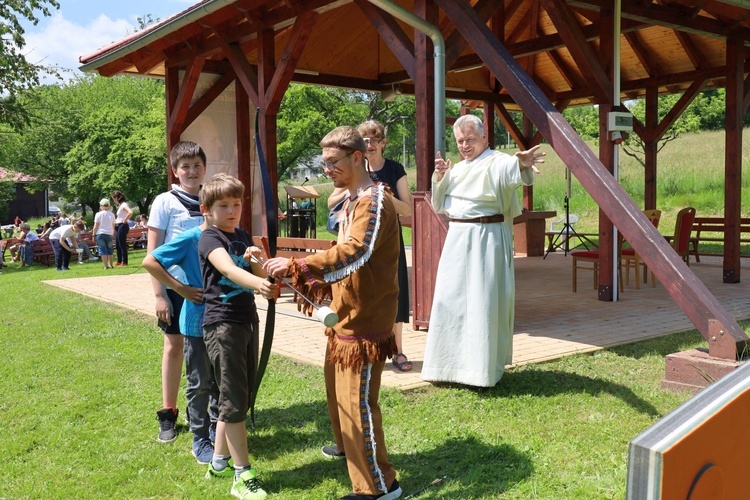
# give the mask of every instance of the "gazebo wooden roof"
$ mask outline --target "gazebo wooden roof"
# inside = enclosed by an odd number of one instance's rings
[[[280,60],[292,38],[306,37],[293,69],[292,81],[376,91],[389,90],[397,84],[404,93],[414,93],[413,62],[413,30],[402,21],[394,20],[365,0],[343,1],[279,1],[245,0],[217,2],[206,0],[178,14],[86,56],[80,57],[85,69],[94,69],[104,76],[128,73],[165,77],[167,65],[185,66],[197,54],[207,59],[206,70],[225,71],[228,66],[224,43],[237,44],[251,65],[258,65],[258,30],[273,30],[276,62]],[[622,5],[621,86],[623,100],[645,97],[647,89],[656,87],[660,93],[683,93],[696,80],[705,81],[705,88],[726,86],[726,39],[732,37],[750,41],[750,18],[747,10],[714,0],[680,0],[659,2],[627,1]],[[589,54],[580,54],[583,45],[596,52],[602,49],[600,35],[610,29],[607,11],[613,9],[612,1],[599,0],[577,1],[530,0],[478,1],[470,2],[552,102],[566,101],[570,105],[591,104],[605,100],[596,84],[599,74],[588,65],[577,64]],[[446,39],[447,97],[504,103],[509,109],[520,109],[505,89],[497,85],[488,69],[441,10],[437,24]],[[576,33],[561,33],[557,26],[562,23],[575,28]],[[411,11],[414,2],[397,2]],[[389,42],[381,33],[391,36]]]
[[[273,182],[275,178],[276,115],[287,86],[291,81],[378,91],[399,89],[417,96],[417,190],[429,190],[435,148],[433,84],[435,80],[431,39],[374,4],[392,3],[438,29],[445,40],[446,95],[450,98],[482,102],[490,137],[495,112],[522,149],[546,139],[601,208],[599,297],[606,301],[614,298],[614,226],[622,232],[708,341],[713,355],[733,358],[745,342],[745,334],[641,213],[641,208],[656,208],[656,156],[658,140],[701,90],[713,87],[726,87],[726,169],[724,282],[740,281],[739,240],[742,117],[750,100],[750,83],[746,82],[750,37],[750,11],[745,0],[637,0],[618,2],[609,0],[400,0],[393,2],[370,0],[204,0],[183,12],[80,59],[84,70],[107,76],[130,73],[166,78],[168,147],[177,142],[188,126],[234,81],[238,176],[248,187],[248,202],[252,198],[251,107],[259,109],[260,131]],[[646,119],[633,125],[646,146],[645,207],[637,207],[612,176],[616,148],[607,131],[607,113],[616,109],[621,99],[646,98]],[[596,157],[559,113],[564,107],[597,103],[600,115],[600,142]],[[681,94],[680,100],[664,118],[657,115],[658,95],[668,92]],[[524,125],[517,127],[507,112],[521,109]],[[216,75],[208,87],[198,89],[198,81],[206,74]],[[533,208],[533,190],[524,191],[524,206]],[[246,202],[245,226],[251,224],[252,206]],[[619,68],[615,68],[615,47],[619,44]],[[621,36],[615,37],[620,16]]]

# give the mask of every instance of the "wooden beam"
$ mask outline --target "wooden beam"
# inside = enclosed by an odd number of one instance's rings
[[[647,133],[639,133],[644,143],[644,160],[645,164],[644,183],[644,209],[657,209],[657,205],[658,143],[656,136],[656,129],[658,125],[658,88],[653,87],[646,90],[646,98],[645,126],[641,124],[640,121],[634,120],[634,124],[637,123],[641,129],[645,129]]]
[[[260,103],[259,94],[256,88],[258,77],[251,65],[237,43],[224,43],[223,49],[226,56],[236,75],[237,79],[247,93],[252,102],[255,107],[259,107]]]
[[[472,46],[516,101],[532,119],[552,147],[610,219],[614,222],[692,322],[705,338],[709,340],[709,322],[713,320],[726,332],[725,338],[716,341],[723,344],[732,343],[735,347],[748,339],[743,330],[683,261],[598,159],[587,145],[522,70],[513,57],[465,3],[448,0],[436,0],[439,6],[465,36],[477,33]]]
[[[253,197],[259,195],[253,189],[253,182],[251,156],[251,152],[254,146],[251,141],[252,133],[252,127],[250,119],[250,100],[243,87],[239,86],[235,91],[235,105],[236,123],[238,180],[245,186],[240,225],[244,229],[253,235]]]
[[[588,86],[574,69],[560,56],[559,51],[554,50],[547,53],[547,55],[558,70],[570,88],[571,89],[582,89],[589,90]]]
[[[411,79],[415,80],[414,65],[414,44],[398,23],[395,18],[366,0],[354,0],[354,2],[367,18],[402,66]]]
[[[184,122],[189,110],[195,90],[201,74],[205,59],[201,57],[196,57],[185,71],[176,100],[175,107],[172,112],[168,117],[168,126],[170,129],[175,128],[185,130]]]
[[[609,100],[608,90],[612,85],[611,81],[602,67],[593,49],[589,46],[583,33],[573,13],[565,2],[561,0],[539,0],[558,30],[573,58],[576,62],[585,80],[589,82],[590,88],[595,97],[604,103]]]
[[[274,200],[278,199],[278,176],[277,135],[277,115],[272,110],[268,99],[259,99],[258,106],[260,114],[260,131],[273,192]],[[263,29],[258,34],[258,87],[260,96],[266,96],[276,71],[275,50],[275,37],[272,29]],[[274,214],[266,214],[267,217]]]
[[[654,59],[655,53],[645,47],[638,32],[624,33],[624,37],[647,74],[652,77],[661,75],[660,66]]]
[[[744,27],[731,27],[718,20],[703,16],[696,16],[675,4],[657,3],[649,1],[641,4],[637,2],[623,2],[621,11],[623,19],[640,22],[709,37],[723,39],[730,37],[737,37],[745,42],[750,41],[750,28]],[[567,4],[571,7],[579,7],[594,10],[611,9],[612,4],[611,0],[570,0]]]
[[[495,109],[500,120],[513,139],[519,146],[525,144],[525,139],[521,131],[513,120],[505,106],[499,103],[495,103]]]
[[[689,59],[695,69],[700,69],[704,67],[706,58],[701,52],[699,48],[693,40],[690,34],[677,31],[674,32]]]
[[[655,131],[654,139],[658,141],[683,113],[696,97],[704,88],[706,84],[706,81],[695,81],[682,95],[680,98],[661,121]]]
[[[416,143],[415,162],[417,166],[417,191],[431,191],[431,177],[434,170],[435,151],[437,139],[434,132],[435,112],[434,81],[435,77],[434,73],[433,48],[430,37],[415,29],[414,38],[415,99],[416,109]],[[434,0],[414,0],[414,13],[428,23],[436,26],[439,20],[439,12]]]
[[[727,71],[725,129],[725,189],[724,212],[725,222],[723,272],[723,283],[736,283],[740,281],[741,274],[740,253],[740,225],[742,198],[742,172],[743,100],[744,96],[743,69],[744,60],[742,48],[742,41],[731,39],[727,41]]]
[[[171,116],[176,106],[177,98],[179,91],[179,76],[177,68],[167,68],[165,76],[165,92],[166,116]],[[167,151],[170,152],[173,146],[179,141],[182,130],[175,128],[169,126],[168,120],[166,125],[167,129]],[[168,174],[167,179],[167,190],[174,183],[175,179],[172,169],[168,166],[167,170]]]
[[[191,105],[185,118],[183,125],[184,128],[189,127],[192,122],[205,111],[208,107],[235,79],[235,75],[231,70],[218,80],[202,95]],[[242,86],[238,86],[237,92],[240,87]]]
[[[453,30],[445,39],[445,66],[450,67],[458,58],[468,45],[468,43],[463,37],[458,30]],[[487,22],[502,6],[502,3],[495,0],[479,0],[473,7],[478,16]],[[520,4],[519,0],[515,0],[515,3]]]
[[[277,114],[282,99],[294,74],[294,71],[308,40],[317,19],[318,14],[313,12],[306,12],[297,18],[291,32],[284,52],[275,71],[272,79],[268,87],[265,92],[265,98],[267,102],[267,112]]]

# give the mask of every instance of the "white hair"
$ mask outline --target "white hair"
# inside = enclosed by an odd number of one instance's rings
[[[476,116],[471,114],[467,114],[460,117],[455,121],[453,126],[454,134],[456,130],[460,130],[464,132],[468,129],[472,128],[480,135],[484,134],[484,124],[482,120]]]

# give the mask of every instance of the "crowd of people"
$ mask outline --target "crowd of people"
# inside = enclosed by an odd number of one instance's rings
[[[64,212],[53,214],[48,220],[32,229],[29,223],[24,221],[20,216],[16,216],[6,235],[6,249],[12,262],[18,262],[20,268],[32,265],[34,260],[34,241],[49,241],[55,253],[55,263],[58,271],[67,271],[72,255],[76,253],[78,264],[98,261],[100,257],[106,270],[115,267],[123,267],[128,265],[128,251],[127,232],[133,228],[148,229],[148,215],[137,215],[133,218],[132,210],[128,207],[123,194],[116,190],[112,194],[113,199],[119,200],[117,215],[110,211],[110,200],[104,197],[99,204],[100,211],[96,213],[92,230],[94,244],[91,248],[88,242],[79,238],[79,234],[89,232],[86,221],[75,212],[70,216]],[[121,239],[117,240],[118,261],[113,264],[112,257],[115,247],[115,237],[119,234]],[[135,242],[133,248],[145,248],[145,243]],[[0,268],[7,267],[3,253]],[[79,227],[79,222],[84,227],[79,230],[71,230]]]
[[[357,127],[337,127],[320,141],[325,170],[336,188],[327,202],[332,207],[341,203],[337,245],[303,259],[271,258],[261,263],[262,250],[253,246],[251,236],[239,227],[246,187],[230,174],[219,173],[205,181],[207,155],[197,143],[181,141],[170,150],[169,161],[176,183],[154,200],[149,215],[134,216],[122,191],[111,192],[117,211],[112,213],[108,197],[101,200],[92,228],[104,269],[128,265],[126,234],[135,223],[148,229],[147,253],[142,266],[151,274],[157,324],[164,334],[161,373],[161,406],[156,412],[159,442],[168,443],[177,440],[178,394],[184,363],[186,376],[187,419],[192,436],[191,452],[199,464],[206,466],[206,478],[232,478],[231,495],[241,499],[261,499],[267,496],[256,469],[251,465],[245,423],[257,386],[260,328],[254,293],[271,300],[278,294],[272,277],[288,277],[297,291],[313,301],[332,294],[331,307],[338,315],[338,323],[324,330],[328,339],[323,371],[333,442],[320,450],[328,458],[345,460],[353,491],[343,499],[395,499],[403,494],[393,464],[389,461],[379,400],[382,373],[388,358],[397,370],[410,371],[413,367],[402,346],[403,324],[409,320],[408,275],[399,216],[412,213],[404,166],[384,157],[387,131],[378,121],[370,120]],[[514,295],[511,219],[520,213],[516,188],[532,183],[545,154],[535,147],[512,156],[489,149],[481,120],[468,114],[456,120],[453,130],[462,161],[454,165],[437,154],[432,181],[432,205],[451,219],[440,262],[421,377],[427,381],[457,383],[475,387],[491,387],[499,381],[506,364],[511,363]],[[10,254],[28,266],[26,247],[44,234],[54,247],[57,270],[67,270],[72,252],[83,253],[79,235],[86,228],[83,220],[59,215],[34,232],[20,219],[16,221],[20,237]],[[113,247],[117,249],[117,262],[113,264]]]

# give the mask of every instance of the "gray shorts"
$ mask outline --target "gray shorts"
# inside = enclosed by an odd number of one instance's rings
[[[204,325],[204,339],[210,360],[219,389],[219,420],[228,423],[244,422],[249,408],[250,394],[254,390],[255,374],[257,368],[258,350],[259,341],[256,322],[255,330],[251,323],[218,322],[210,325]]]

